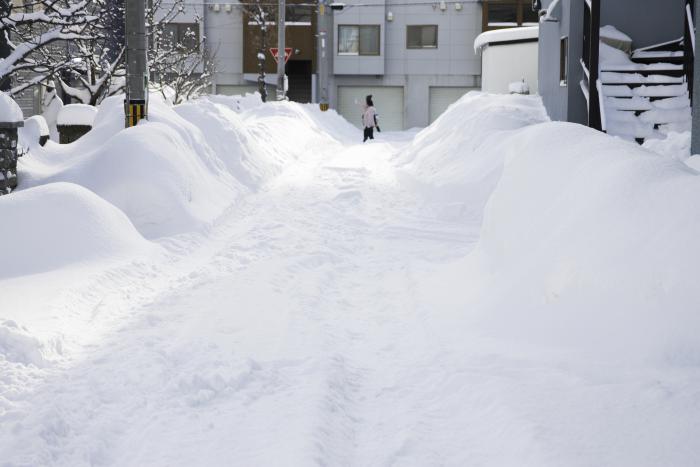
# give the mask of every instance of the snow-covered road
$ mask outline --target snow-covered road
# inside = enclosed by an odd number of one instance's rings
[[[463,302],[454,292],[461,282],[459,261],[474,248],[481,226],[482,202],[427,195],[396,165],[396,156],[413,140],[414,132],[383,135],[371,144],[331,144],[323,150],[310,152],[257,191],[246,195],[203,232],[188,233],[158,240],[163,249],[73,283],[49,304],[66,312],[59,325],[72,329],[58,360],[30,368],[5,362],[0,403],[0,466],[110,466],[613,466],[698,465],[700,450],[692,440],[699,424],[698,370],[669,371],[642,366],[622,367],[603,361],[581,359],[577,354],[499,340],[465,326]]]

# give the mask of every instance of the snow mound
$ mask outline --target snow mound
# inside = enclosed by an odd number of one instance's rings
[[[92,126],[98,111],[94,106],[83,104],[70,104],[63,107],[58,114],[57,123],[59,125],[71,125]]]
[[[611,39],[617,41],[623,42],[627,42],[631,43],[632,41],[631,37],[611,25],[606,25],[600,28],[600,37],[602,38]]]
[[[140,253],[151,247],[138,233],[125,215],[117,209],[90,191],[75,184],[55,183],[16,192],[12,196],[0,197],[0,218],[5,226],[10,226],[0,230],[0,244],[4,245],[0,279],[4,278],[50,271],[74,263],[121,257]]]
[[[659,139],[647,139],[642,146],[665,157],[675,158],[682,161],[686,160],[690,157],[691,147],[691,132],[671,132],[665,138]]]
[[[149,103],[149,120],[129,129],[123,129],[123,97],[117,96],[103,101],[91,131],[72,145],[48,145],[44,148],[35,148],[21,163],[23,186],[34,186],[61,181],[71,182],[88,188],[123,211],[142,234],[150,239],[193,230],[211,221],[236,199],[241,186],[227,171],[224,164],[210,148],[202,131],[175,113],[172,108],[154,95]]]
[[[252,189],[256,189],[266,180],[279,173],[284,163],[270,147],[262,140],[253,135],[241,113],[248,105],[241,105],[241,100],[226,96],[210,96],[176,106],[174,110],[179,115],[196,126],[206,135],[208,144],[221,159],[230,173],[243,184]]]
[[[0,92],[0,122],[12,122],[10,123],[22,122],[24,119],[23,113],[21,109],[17,103],[7,94],[3,92]]]
[[[224,163],[228,171],[241,183],[252,189],[256,189],[279,173],[291,163],[329,144],[337,144],[348,139],[357,139],[357,130],[334,112],[322,114],[316,105],[305,105],[292,102],[274,102],[263,105],[257,94],[244,96],[208,96],[174,107],[176,113],[199,128],[207,137],[207,142]]]
[[[6,320],[0,323],[0,357],[4,358],[6,361],[18,363],[25,365],[33,365],[39,367],[43,367],[47,362],[45,355],[45,347],[40,340],[30,334],[26,328],[20,326],[15,322],[11,320]]]
[[[434,190],[445,192],[446,196],[474,199],[478,197],[482,200],[472,204],[483,206],[498,180],[503,163],[503,153],[499,148],[505,137],[524,127],[549,120],[540,99],[534,96],[512,95],[492,95],[471,91],[453,104],[432,124],[417,134],[413,142],[398,156],[397,161],[412,178]]]
[[[481,319],[489,331],[507,338],[601,353],[601,359],[634,358],[669,361],[679,365],[700,363],[700,341],[696,338],[700,328],[698,274],[700,267],[700,215],[696,200],[700,198],[700,175],[677,160],[660,157],[634,145],[575,124],[550,123],[531,127],[511,135],[501,148],[507,158],[503,175],[486,208],[480,241],[469,261],[470,274],[460,281],[472,289],[473,305],[482,307]]]
[[[36,115],[25,119],[24,126],[18,129],[19,145],[28,149],[39,145],[41,136],[50,136],[50,131],[47,123],[44,117],[40,115]]]
[[[256,93],[249,93],[242,95],[229,96],[221,95],[210,95],[200,99],[202,99],[229,107],[237,112],[253,109],[264,104],[259,93],[255,92]]]

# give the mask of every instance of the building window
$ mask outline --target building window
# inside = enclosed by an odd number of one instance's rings
[[[164,45],[169,48],[183,47],[189,50],[198,50],[200,45],[199,23],[170,23],[165,25],[163,37]]]
[[[560,43],[560,86],[567,86],[568,76],[568,37],[562,37]]]
[[[341,55],[364,55],[375,56],[380,54],[380,25],[338,25],[338,53]]]
[[[407,48],[410,49],[437,48],[438,40],[438,25],[408,25],[406,34],[407,40]]]
[[[482,27],[484,31],[503,28],[537,25],[539,20],[538,14],[533,7],[532,0],[484,0],[482,7]]]

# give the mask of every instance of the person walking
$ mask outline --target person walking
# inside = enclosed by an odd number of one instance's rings
[[[372,100],[372,95],[367,95],[362,116],[362,120],[364,129],[364,137],[363,142],[365,142],[369,139],[374,139],[374,128],[376,128],[378,132],[382,132],[381,131],[378,125],[378,120],[377,113]]]

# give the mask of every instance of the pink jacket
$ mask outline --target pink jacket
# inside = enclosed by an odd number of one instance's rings
[[[362,117],[362,121],[365,128],[375,127],[375,122],[376,110],[374,106],[369,106],[364,109]]]

